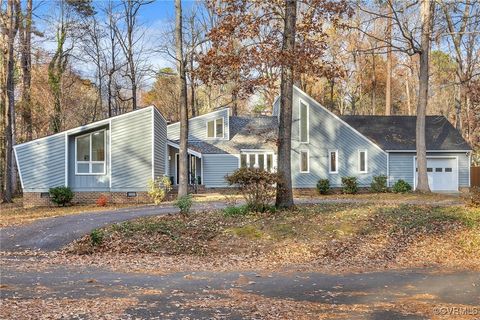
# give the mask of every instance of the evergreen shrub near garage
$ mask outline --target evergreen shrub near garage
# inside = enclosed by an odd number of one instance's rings
[[[342,189],[343,193],[348,194],[356,194],[358,191],[358,182],[356,177],[346,176],[348,177],[342,177],[341,179],[342,185]]]
[[[398,179],[400,180],[396,181],[392,188],[392,191],[395,193],[406,193],[411,191],[412,189],[411,185],[409,183],[402,179]]]
[[[377,175],[379,176],[374,176],[372,181],[371,184],[371,190],[376,193],[383,193],[388,192],[387,181],[387,176],[385,175]]]
[[[70,187],[62,186],[62,187],[49,188],[49,192],[51,199],[51,201],[59,206],[65,206],[71,203],[72,200],[74,195]]]

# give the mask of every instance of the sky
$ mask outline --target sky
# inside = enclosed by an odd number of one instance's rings
[[[150,39],[147,45],[155,46],[159,44],[160,34],[165,30],[171,26],[175,18],[175,1],[157,0],[152,3],[145,6],[140,9],[138,19],[139,24],[147,28],[146,37]],[[38,30],[52,37],[53,33],[51,19],[52,13],[56,8],[54,0],[33,0],[34,14],[34,20]],[[165,57],[158,54],[154,54],[150,56],[149,62],[156,70],[165,67],[173,67],[172,62]],[[55,44],[54,39],[50,39],[46,37],[37,37],[35,42],[44,49],[49,52],[53,52],[55,48]],[[86,77],[90,77],[94,71],[93,65],[85,64],[81,62],[76,62],[76,70]],[[104,16],[100,9],[107,2],[100,0],[93,0],[92,3],[98,13],[97,15],[100,20]],[[184,12],[188,11],[194,6],[196,2],[192,0],[182,0],[182,8]],[[149,77],[146,81],[147,86],[151,85],[155,79]],[[119,4],[121,2],[113,0]]]

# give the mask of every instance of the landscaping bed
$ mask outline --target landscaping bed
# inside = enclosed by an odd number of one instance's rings
[[[64,258],[96,264],[114,264],[128,267],[135,263],[134,269],[154,269],[160,271],[179,271],[189,269],[227,270],[232,269],[286,269],[291,268],[320,271],[363,271],[390,268],[440,266],[455,268],[480,269],[480,209],[458,206],[442,207],[417,205],[353,204],[343,203],[302,206],[290,211],[258,214],[247,214],[246,210],[206,211],[183,217],[178,215],[144,218],[117,224],[96,230],[65,248]]]

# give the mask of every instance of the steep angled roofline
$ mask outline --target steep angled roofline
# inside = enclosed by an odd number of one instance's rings
[[[220,109],[219,109],[205,114],[190,118],[187,119],[190,120],[191,120],[200,118],[214,113],[226,110],[230,110],[230,108],[229,107],[225,107]],[[167,127],[179,124],[179,121],[172,123],[167,125]],[[230,112],[229,113],[230,115]]]
[[[385,154],[387,154],[388,153],[377,144],[366,136],[364,135],[356,129],[343,120],[338,116],[326,108],[301,89],[294,85],[293,87],[301,93],[308,97],[311,100],[319,107],[326,111],[326,112],[345,125],[351,129],[356,133],[367,140],[369,142],[375,147],[381,151]]]
[[[151,105],[146,107],[132,111],[119,115],[104,119],[100,120],[84,125],[76,127],[53,134],[42,137],[13,146],[14,149],[18,147],[27,145],[36,142],[49,138],[57,136],[66,135],[73,133],[78,133],[90,129],[90,127],[95,127],[101,125],[109,124],[113,119],[117,119],[122,117],[131,115],[135,113],[144,112],[147,110],[156,110],[161,114],[154,105]],[[165,119],[163,115],[161,116]]]

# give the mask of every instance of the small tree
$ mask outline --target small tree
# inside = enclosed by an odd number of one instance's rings
[[[270,205],[275,198],[276,192],[276,185],[280,179],[278,174],[255,168],[241,168],[225,178],[229,185],[238,187],[246,201],[249,209],[260,212],[264,212],[268,210]]]
[[[164,177],[159,177],[154,180],[150,179],[148,182],[148,194],[152,199],[156,205],[160,204],[165,199],[166,195],[170,192],[172,188],[170,178],[167,176],[162,176]]]

